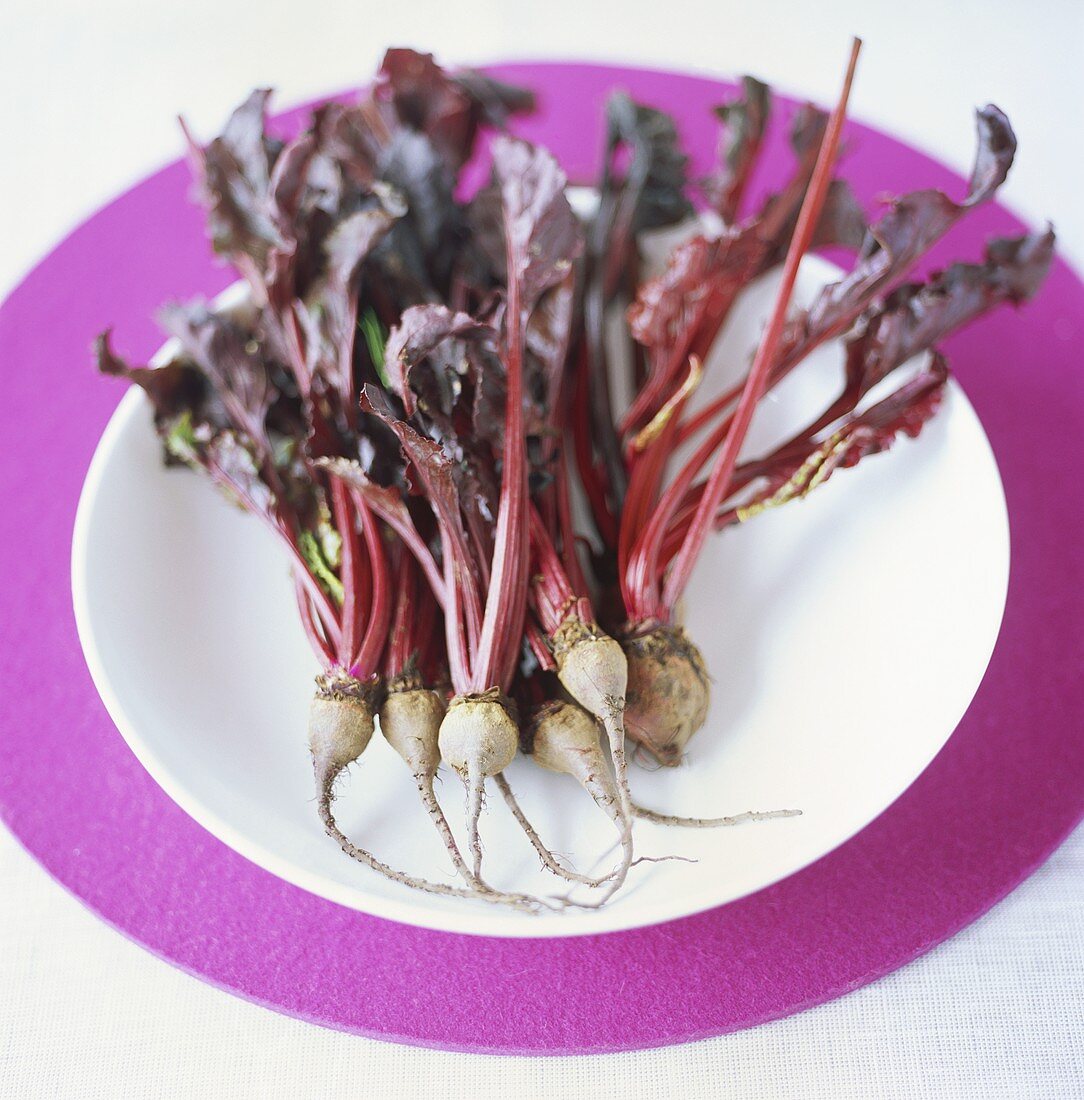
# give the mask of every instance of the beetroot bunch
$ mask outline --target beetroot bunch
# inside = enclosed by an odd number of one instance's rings
[[[202,303],[166,307],[161,317],[178,350],[164,365],[128,367],[100,337],[99,369],[139,384],[150,398],[167,461],[197,469],[274,533],[289,553],[300,619],[321,664],[308,729],[323,825],[348,855],[387,877],[420,889],[532,909],[568,900],[540,900],[487,882],[478,827],[487,785],[495,786],[547,868],[568,881],[593,887],[586,905],[601,905],[621,886],[634,863],[634,819],[698,827],[789,814],[790,810],[691,820],[638,807],[629,790],[626,738],[665,765],[676,764],[709,712],[710,672],[679,621],[680,600],[707,536],[809,493],[835,472],[918,432],[937,409],[949,372],[937,342],[994,305],[1025,300],[1039,287],[1051,259],[1052,233],[991,242],[983,259],[909,282],[915,263],[955,222],[995,194],[1013,161],[1015,137],[996,107],[979,111],[979,146],[968,193],[959,201],[933,190],[898,197],[870,224],[835,168],[855,56],[832,115],[805,106],[793,120],[794,169],[777,191],[751,209],[746,197],[774,105],[768,88],[747,77],[740,97],[720,107],[720,164],[710,180],[691,181],[673,122],[663,113],[616,94],[607,106],[596,208],[588,219],[573,214],[565,175],[548,151],[507,135],[510,119],[533,108],[532,94],[472,72],[448,74],[424,54],[390,50],[372,88],[359,102],[318,107],[303,135],[284,143],[266,127],[267,91],[254,92],[211,144],[188,143],[213,245],[248,284],[242,305],[218,311]],[[391,868],[339,829],[333,811],[335,780],[362,754],[378,728],[412,772],[421,805],[442,838],[460,880],[454,887]],[[622,849],[617,867],[599,879],[582,876],[554,858],[521,810],[503,772],[521,751],[544,768],[573,776],[614,823]],[[827,340],[844,346],[839,396],[766,454],[745,454],[744,439],[762,397]],[[694,413],[689,407],[711,349],[748,282],[780,266],[783,285],[744,382]],[[826,245],[853,252],[852,267],[802,312],[789,309],[801,256]],[[465,784],[468,848],[461,851],[434,789],[441,762]],[[642,278],[642,237],[649,230],[687,228],[660,275]],[[490,182],[464,195],[462,169],[484,157]],[[616,407],[616,362],[628,362],[631,403]],[[590,520],[583,531],[572,520],[577,496]],[[900,367],[929,352],[918,371]]]

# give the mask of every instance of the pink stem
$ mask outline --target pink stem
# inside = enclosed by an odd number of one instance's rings
[[[416,595],[417,583],[415,570],[417,564],[404,547],[400,547],[395,570],[395,582],[396,592],[394,616],[386,652],[385,673],[389,679],[402,674],[410,658],[416,652],[415,638],[422,636],[418,633],[415,618],[417,611]]]
[[[332,668],[336,663],[336,654],[318,627],[312,603],[308,593],[296,571],[294,577],[295,593],[303,627],[309,641],[325,668]]]
[[[439,603],[444,604],[444,579],[429,548],[413,523],[403,521],[392,510],[384,511],[374,504],[369,504],[368,500],[360,490],[351,489],[355,507],[360,514],[363,508],[369,506],[395,532],[411,552],[421,568]]]
[[[504,435],[504,461],[491,576],[488,589],[479,648],[471,669],[472,691],[483,691],[495,686],[508,690],[517,664],[526,606],[528,558],[527,520],[528,491],[527,464],[523,417],[522,338],[523,316],[518,275],[509,270],[506,314],[507,376]],[[516,253],[510,240],[505,243],[510,257]]]
[[[386,552],[378,525],[367,505],[359,514],[370,565],[372,599],[369,609],[367,629],[351,668],[351,674],[366,679],[378,670],[381,653],[386,642],[391,619],[392,607],[390,595]]]
[[[335,523],[341,539],[341,567],[343,590],[343,605],[342,610],[343,632],[339,649],[341,664],[346,665],[356,651],[361,624],[361,606],[362,594],[359,589],[358,564],[359,545],[354,513],[347,490],[339,479],[331,478],[331,493]]]

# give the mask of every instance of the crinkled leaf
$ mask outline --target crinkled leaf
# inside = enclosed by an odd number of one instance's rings
[[[762,243],[755,230],[729,230],[716,239],[699,236],[691,238],[674,248],[664,272],[641,285],[636,299],[628,309],[628,322],[634,339],[649,348],[664,348],[677,340],[684,329],[699,318],[699,307],[712,295],[735,294],[758,272],[763,253]]]
[[[607,141],[600,192],[604,209],[612,204],[612,214],[592,251],[614,247],[607,239],[615,236],[621,252],[627,239],[641,231],[677,224],[693,212],[685,193],[688,158],[680,148],[676,124],[668,114],[638,103],[622,92],[610,97],[606,107]],[[616,156],[622,149],[628,152],[621,170]]]
[[[606,144],[599,190],[599,207],[590,227],[583,300],[585,346],[588,364],[588,385],[593,443],[605,467],[616,505],[624,495],[626,472],[615,428],[606,337],[606,314],[623,290],[630,293],[638,280],[640,261],[637,236],[642,230],[674,225],[693,213],[685,193],[687,158],[680,148],[676,127],[670,115],[637,103],[621,92],[609,98],[606,113]],[[542,390],[552,394],[555,388],[551,377]]]
[[[863,411],[856,411],[864,396],[891,373],[988,310],[1004,302],[1019,304],[1035,294],[1048,272],[1053,253],[1054,233],[1050,231],[990,241],[983,264],[954,264],[925,283],[900,286],[865,318],[859,329],[846,343],[846,379],[842,394],[804,430],[765,459],[739,468],[738,482],[746,484],[755,477],[768,477],[769,486],[758,494],[754,512],[768,500],[772,505],[805,493],[800,475],[823,482],[835,468],[853,465],[864,456],[887,448],[898,434],[915,435],[937,410],[948,368],[941,353],[934,352],[932,362],[888,397]]]
[[[474,267],[483,272],[492,284],[502,283],[506,280],[507,268],[506,250],[500,189],[492,180],[477,192],[467,207],[466,216],[469,233],[469,257]]]
[[[695,236],[673,248],[664,272],[642,284],[628,312],[629,327],[635,339],[648,348],[663,348],[677,341],[685,327],[700,321],[699,307],[711,296],[718,300],[733,297],[742,287],[781,259],[808,181],[802,168],[784,195],[774,196],[765,207],[772,212],[767,223],[763,216],[715,237]],[[866,234],[866,219],[848,184],[836,179],[831,185],[813,238],[816,247],[834,245],[858,248]],[[798,201],[791,203],[791,190]],[[789,212],[784,220],[784,204]]]
[[[443,306],[421,306],[408,309],[387,342],[385,367],[394,391],[402,398],[407,417],[414,417],[437,442],[451,463],[463,516],[480,550],[479,560],[485,562],[499,489],[493,455],[503,453],[504,373],[495,351],[496,332],[463,313],[455,313]]]
[[[757,498],[761,503],[784,489],[796,496],[796,473],[813,474],[815,460],[818,484],[837,467],[852,465],[865,455],[885,449],[899,433],[915,435],[936,410],[948,369],[942,356],[934,351],[932,362],[893,394],[862,412],[856,410],[864,397],[894,371],[980,315],[1002,303],[1019,304],[1032,296],[1043,282],[1053,257],[1054,234],[1049,232],[995,240],[989,243],[984,264],[954,264],[925,283],[902,285],[867,315],[856,333],[846,341],[845,382],[841,395],[818,417],[766,459],[739,468],[737,483],[746,484],[755,477],[768,477],[769,485]]]
[[[115,353],[112,347],[111,330],[107,330],[96,338],[94,349],[98,370],[105,375],[123,378],[143,389],[152,403],[158,425],[167,424],[182,416],[187,416],[189,421],[205,419],[210,395],[208,380],[202,372],[189,362],[175,359],[156,367],[133,367]]]
[[[455,463],[438,444],[422,435],[396,414],[383,392],[370,384],[363,388],[361,402],[363,408],[386,424],[397,437],[404,456],[417,477],[423,491],[441,522],[465,541],[461,518],[460,502],[455,477]]]
[[[256,457],[248,445],[233,431],[223,431],[211,438],[197,451],[197,461],[207,469],[216,485],[245,510],[277,522],[274,494],[263,478]]]
[[[357,277],[361,264],[387,235],[397,220],[406,215],[408,207],[402,196],[393,188],[383,184],[375,184],[373,191],[374,201],[338,220],[328,234],[324,249],[328,260],[327,283],[336,290],[348,287]]]
[[[358,328],[358,297],[365,264],[405,210],[397,191],[378,183],[360,208],[340,217],[327,233],[323,250],[326,256],[324,273],[312,286],[305,300],[290,301],[290,321],[296,322],[307,380],[305,409],[310,425],[308,448],[310,455],[351,454],[356,415],[356,394],[354,344]]]
[[[471,99],[477,123],[492,129],[504,129],[512,116],[534,112],[536,103],[534,93],[528,89],[496,80],[476,70],[468,69],[454,75],[453,79]]]
[[[715,114],[722,124],[723,130],[720,146],[720,163],[718,169],[706,182],[705,189],[714,208],[727,223],[733,223],[737,217],[742,198],[759,155],[764,135],[771,112],[771,92],[769,86],[746,74],[742,79],[742,97],[715,108]]]
[[[442,151],[450,163],[464,163],[473,137],[473,118],[471,101],[464,87],[438,66],[431,55],[400,48],[387,50],[381,68],[381,73],[397,115],[403,124],[440,142]]]
[[[383,81],[399,120],[408,127],[427,135],[448,167],[455,173],[471,157],[480,127],[503,129],[511,115],[534,110],[534,97],[529,91],[491,79],[483,74],[470,70],[452,75],[438,66],[430,55],[407,49],[391,49],[386,53],[381,70]]]
[[[762,511],[803,497],[827,481],[837,469],[852,467],[865,457],[888,450],[900,435],[916,438],[940,408],[950,371],[943,356],[936,352],[928,364],[891,394],[862,412],[853,412],[841,421],[832,432],[814,438],[798,437],[762,459],[739,466],[733,488],[738,489],[758,480],[764,483],[742,506],[724,505],[718,521],[746,520]]]
[[[827,126],[827,114],[808,102],[799,107],[792,121],[789,138],[797,163],[794,173],[780,192],[768,196],[755,217],[761,224],[761,236],[785,250],[790,234],[789,230],[793,225],[809,184],[815,165],[819,147]]]
[[[184,352],[158,367],[131,367],[112,352],[107,333],[98,338],[96,349],[100,371],[126,379],[146,391],[155,409],[155,427],[161,439],[167,463],[181,462],[203,470],[234,501],[240,500],[244,488],[254,505],[252,509],[303,526],[318,508],[319,488],[313,484],[298,453],[297,440],[304,435],[305,423],[295,396],[282,395],[273,384],[275,402],[267,411],[261,436],[255,438],[249,433],[254,415],[237,401],[236,393],[220,393],[212,376]],[[221,371],[230,361],[229,356],[216,360]],[[203,349],[216,345],[204,339]],[[254,468],[259,486],[251,479]]]
[[[355,104],[332,104],[324,108],[327,113],[324,125],[328,152],[345,183],[360,191],[367,190],[377,178],[377,162],[382,148],[388,139],[388,131],[384,120],[370,100]]]
[[[664,271],[640,285],[636,298],[627,311],[627,321],[633,337],[644,346],[655,347],[671,341],[682,326],[694,317],[697,304],[707,292],[706,281],[715,246],[708,238],[699,235],[678,244],[672,251]]]
[[[571,341],[575,304],[575,286],[574,273],[544,295],[532,314],[526,330],[526,346],[528,357],[531,396],[539,406],[538,413],[540,417],[550,416],[556,411],[559,401],[559,393]]]
[[[914,263],[971,208],[989,199],[1004,180],[1015,154],[1015,138],[1006,117],[990,105],[977,113],[979,142],[968,193],[960,203],[937,190],[916,191],[894,200],[886,213],[871,226],[855,266],[844,278],[825,287],[798,321],[791,325],[784,343],[784,357],[801,356],[817,342],[846,330],[873,298],[905,275]]]
[[[232,425],[254,442],[266,459],[271,452],[266,425],[268,412],[277,395],[271,375],[271,365],[265,357],[263,343],[254,332],[243,327],[224,314],[211,312],[201,302],[184,306],[175,303],[160,310],[160,321],[167,332],[179,341],[184,353],[206,377],[225,409]]]
[[[493,143],[494,174],[501,194],[509,276],[519,281],[520,305],[525,317],[529,315],[543,293],[566,278],[583,246],[582,231],[565,195],[566,176],[550,153],[527,142],[501,135]]]
[[[379,165],[381,177],[399,189],[408,199],[409,218],[416,230],[423,248],[428,255],[439,249],[459,222],[459,212],[453,200],[453,177],[426,134],[401,129],[395,133],[382,153]]]
[[[256,188],[265,189],[270,177],[271,166],[280,148],[280,144],[269,140],[265,132],[266,111],[272,92],[267,88],[254,90],[243,104],[234,111],[228,121],[219,140],[224,150],[228,152],[246,179]]]
[[[898,288],[873,312],[846,345],[847,391],[858,399],[894,369],[1003,301],[1018,304],[1033,296],[1045,278],[1053,257],[1054,235],[1050,229],[1044,233],[994,240],[988,245],[985,262],[978,264],[956,263],[924,284],[907,284]]]
[[[1016,138],[1006,115],[994,104],[989,104],[976,112],[976,127],[978,135],[978,147],[969,183],[968,196],[964,201],[964,205],[976,205],[989,199],[1004,182],[1013,162],[1017,146]]]
[[[299,216],[309,183],[309,173],[320,149],[319,128],[315,127],[285,146],[274,165],[272,174],[267,186],[269,212],[281,235],[292,238],[296,235],[296,222]]]
[[[197,154],[202,198],[208,210],[208,225],[213,245],[217,252],[233,256],[243,255],[252,259],[258,268],[264,267],[269,249],[282,246],[283,242],[268,209],[267,192],[273,165],[282,145],[265,134],[266,105],[271,93],[266,88],[254,92],[231,116],[222,134]]]
[[[888,396],[845,422],[840,430],[847,444],[841,455],[838,465],[843,468],[853,466],[865,456],[887,450],[900,434],[915,439],[938,410],[949,375],[947,363],[940,354],[934,353],[930,364]]]
[[[454,178],[448,166],[426,134],[409,130],[398,130],[382,152],[379,163],[380,176],[402,192],[408,204],[405,218],[399,230],[398,248],[403,249],[402,239],[408,232],[415,238],[411,248],[424,260],[416,279],[437,288],[445,288],[464,233],[462,212],[454,200]]]
[[[811,241],[811,249],[840,247],[856,250],[863,244],[868,228],[865,213],[847,181],[838,178],[830,183],[827,195]]]
[[[428,415],[449,419],[463,389],[463,379],[472,368],[464,346],[466,342],[493,341],[495,333],[466,314],[453,311],[442,305],[422,305],[408,308],[389,336],[385,351],[384,366],[393,391],[402,399],[408,416],[414,415],[417,397],[422,397],[423,411]]]

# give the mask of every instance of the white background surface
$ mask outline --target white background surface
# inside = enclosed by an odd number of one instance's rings
[[[784,88],[828,100],[836,87],[849,33],[861,33],[867,44],[852,109],[964,169],[971,146],[970,106],[993,99],[1009,113],[1021,137],[1022,157],[1004,194],[1023,214],[1056,221],[1064,249],[1079,265],[1084,255],[1084,205],[1080,201],[1084,118],[1084,7],[1071,0],[877,3],[842,0],[811,5],[774,0],[606,4],[568,3],[396,3],[198,0],[172,4],[8,0],[0,10],[0,290],[6,289],[62,234],[102,202],[179,151],[173,115],[183,108],[200,132],[209,133],[252,85],[275,84],[283,104],[354,83],[371,72],[387,43],[419,45],[455,61],[540,56],[632,61],[722,73],[751,70]],[[94,919],[43,874],[6,834],[0,836],[0,1089],[4,1096],[485,1096],[1084,1097],[1084,887],[1084,831],[1079,831],[1040,872],[988,916],[914,965],[838,1002],[750,1032],[663,1051],[582,1059],[496,1059],[411,1050],[327,1032],[237,1001],[157,961]]]

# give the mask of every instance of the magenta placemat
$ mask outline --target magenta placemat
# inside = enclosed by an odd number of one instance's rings
[[[412,1044],[487,1052],[556,1054],[650,1047],[716,1035],[795,1012],[857,988],[911,960],[979,916],[1035,869],[1084,814],[1084,676],[1084,562],[1071,531],[1084,511],[1084,285],[1059,261],[1039,299],[1018,317],[1002,312],[951,342],[952,359],[992,441],[1004,478],[1012,530],[1012,567],[1005,623],[990,667],[971,709],[933,764],[899,801],[845,846],[772,888],[711,912],[647,929],[589,937],[527,941],[464,937],[408,927],[353,912],[286,884],[216,841],[167,798],[129,752],[95,693],[77,642],[69,584],[70,539],[77,499],[94,447],[120,395],[93,373],[88,347],[95,332],[116,322],[120,344],[136,357],[152,353],[162,339],[149,318],[163,299],[221,290],[234,277],[211,262],[183,164],[174,164],[134,188],[82,225],[33,271],[0,310],[0,358],[5,374],[0,475],[5,530],[0,545],[0,575],[4,576],[0,809],[8,826],[50,873],[101,917],[148,949],[202,979],[276,1010],[331,1027]],[[494,70],[540,91],[542,112],[519,129],[552,147],[573,178],[591,178],[599,145],[599,111],[606,92],[618,86],[675,114],[702,168],[711,157],[715,130],[708,111],[727,89],[709,79],[601,66],[528,64]],[[922,185],[962,193],[963,181],[920,153],[871,129],[853,125],[846,171],[861,198]],[[1019,231],[1020,222],[1002,208],[990,206],[953,233],[933,259],[977,254],[986,234]],[[779,124],[767,157],[767,173],[777,173],[784,155]]]

